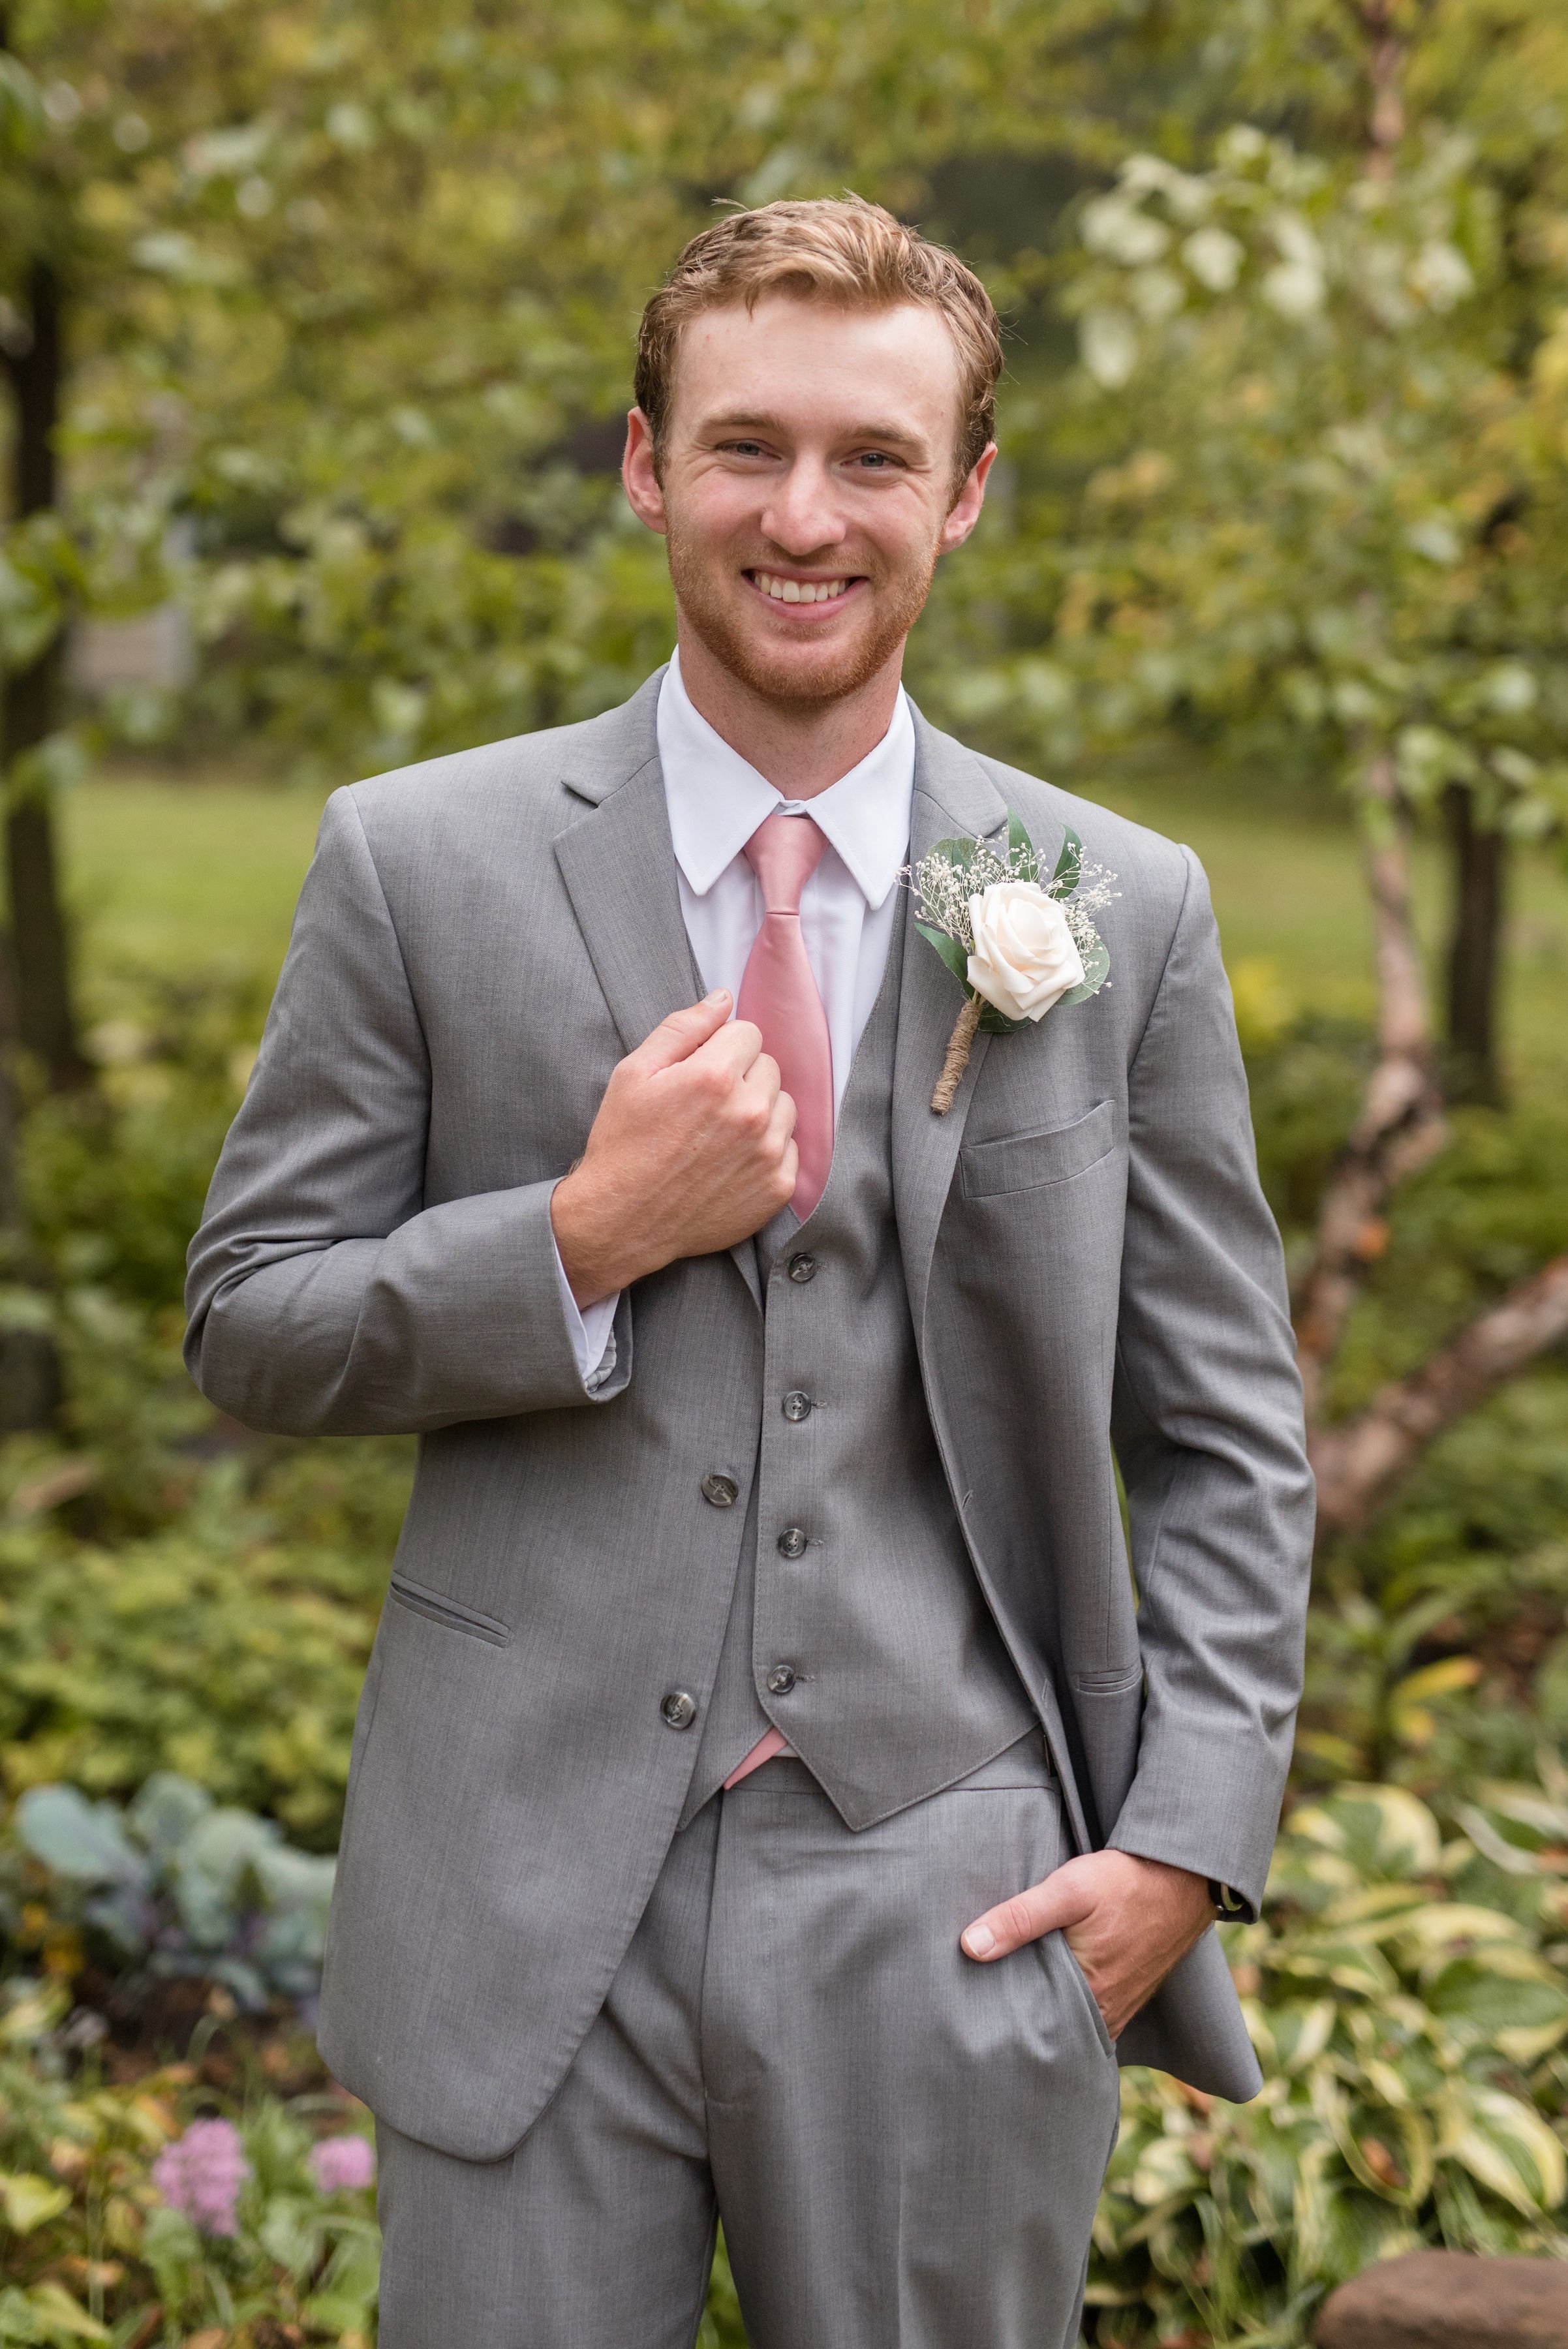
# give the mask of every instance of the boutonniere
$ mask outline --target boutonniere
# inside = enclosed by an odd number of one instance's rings
[[[1021,818],[1009,810],[1006,848],[981,840],[942,840],[905,873],[919,906],[916,926],[966,990],[930,1105],[940,1115],[950,1111],[977,1031],[1012,1032],[1039,1020],[1058,1002],[1079,1003],[1096,995],[1109,977],[1110,957],[1092,917],[1116,895],[1114,873],[1085,860],[1081,839],[1069,829],[1050,880],[1042,882],[1038,858]]]

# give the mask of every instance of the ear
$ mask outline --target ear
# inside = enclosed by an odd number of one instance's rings
[[[946,553],[962,544],[977,523],[982,507],[986,480],[998,453],[996,443],[988,445],[967,477],[944,522],[939,541],[939,553]]]
[[[656,469],[652,427],[640,407],[633,407],[628,416],[628,436],[621,467],[624,490],[632,509],[644,524],[660,535],[667,533],[668,524],[663,495]]]

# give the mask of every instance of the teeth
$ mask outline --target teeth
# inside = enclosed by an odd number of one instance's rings
[[[832,600],[845,592],[846,583],[843,580],[813,583],[784,579],[760,571],[753,574],[758,586],[773,599],[793,604],[801,603],[812,604]]]

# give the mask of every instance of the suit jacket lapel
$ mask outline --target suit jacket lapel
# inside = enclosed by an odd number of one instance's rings
[[[892,1103],[891,1160],[895,1206],[907,1286],[917,1339],[921,1337],[931,1260],[973,1092],[991,1039],[978,1033],[951,1110],[942,1116],[930,1110],[930,1098],[963,997],[955,978],[913,926],[916,908],[911,895],[904,913],[907,925]],[[989,837],[1006,821],[1006,804],[980,761],[961,745],[929,726],[916,711],[917,755],[911,816],[911,861],[918,861],[942,837]]]
[[[627,1051],[634,1050],[669,1013],[699,1000],[704,991],[682,916],[655,725],[660,668],[628,704],[603,719],[590,738],[578,737],[564,781],[593,810],[556,837],[555,854],[598,980]],[[759,1306],[761,1291],[753,1244],[749,1238],[730,1252]]]

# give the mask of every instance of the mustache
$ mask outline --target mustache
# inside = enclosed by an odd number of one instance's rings
[[[864,553],[851,556],[840,548],[793,555],[774,547],[742,558],[739,565],[742,570],[788,573],[794,571],[812,572],[824,578],[877,578],[883,567]]]

